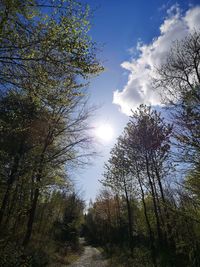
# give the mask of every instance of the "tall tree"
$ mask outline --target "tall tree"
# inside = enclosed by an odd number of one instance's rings
[[[157,73],[157,77],[154,81],[154,86],[159,92],[162,90],[163,101],[172,108],[170,109],[173,119],[175,127],[174,128],[174,135],[178,144],[179,162],[180,160],[180,153],[182,153],[182,161],[191,164],[199,164],[200,139],[200,130],[199,126],[200,122],[200,48],[200,31],[195,31],[184,39],[173,44],[173,45],[165,63],[158,67]]]
[[[34,223],[37,216],[38,203],[43,202],[43,195],[47,191],[51,192],[57,187],[59,178],[64,186],[69,167],[85,162],[86,156],[90,153],[88,149],[91,140],[87,133],[88,127],[87,120],[92,110],[87,106],[87,93],[86,86],[90,77],[99,73],[103,69],[96,56],[96,48],[88,34],[90,26],[89,19],[89,8],[74,1],[49,1],[45,3],[41,1],[14,1],[1,1],[1,8],[2,19],[0,23],[0,36],[1,40],[0,51],[0,89],[1,93],[0,102],[0,133],[1,151],[0,170],[2,187],[0,194],[0,221],[1,233],[6,239],[10,229],[21,228],[17,241],[25,247],[29,244],[34,228]],[[6,223],[9,231],[2,231]]]
[[[125,197],[128,216],[129,239],[129,245],[131,250],[133,250],[133,210],[131,206],[131,200],[133,200],[133,183],[132,178],[130,174],[129,162],[127,158],[125,157],[125,153],[123,148],[122,145],[122,137],[118,139],[118,143],[115,146],[111,151],[111,156],[109,160],[109,164],[105,165],[106,171],[104,174],[104,180],[102,180],[102,183],[107,186],[111,188],[117,195]]]

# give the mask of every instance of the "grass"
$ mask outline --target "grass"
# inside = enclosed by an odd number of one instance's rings
[[[109,250],[108,249],[104,250],[104,254],[107,256],[108,262],[108,267],[133,267],[131,266],[138,267],[151,267],[152,265],[151,266],[150,256],[146,250],[141,248],[140,249],[136,248],[135,247],[134,251],[132,255],[129,250],[126,248],[122,248],[114,247]]]
[[[63,247],[54,253],[51,257],[50,263],[51,262],[48,266],[51,267],[60,267],[68,265],[74,262],[79,259],[79,258],[83,252],[85,247],[81,246],[76,250],[71,250],[69,247],[68,249]]]

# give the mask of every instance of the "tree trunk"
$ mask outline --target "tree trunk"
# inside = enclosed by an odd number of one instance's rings
[[[19,159],[16,159],[12,170],[9,178],[7,184],[7,188],[4,196],[3,199],[0,211],[0,226],[1,226],[4,215],[8,202],[9,202],[10,192],[12,188],[13,184],[15,180],[15,176],[18,168]]]
[[[40,181],[41,181],[44,161],[45,152],[48,144],[47,139],[46,141],[43,150],[40,156],[39,166],[38,169],[36,177],[36,181],[37,185],[36,190],[35,188],[34,193],[31,193],[31,196],[33,199],[30,211],[28,220],[26,233],[25,236],[23,243],[24,246],[26,247],[28,244],[30,240],[32,232],[35,215],[38,199],[40,193],[38,185]],[[33,180],[33,175],[32,178],[32,183],[34,179]]]
[[[167,234],[167,236],[169,240],[170,245],[172,248],[174,254],[176,250],[176,247],[173,234],[172,227],[170,223],[170,217],[166,203],[165,196],[164,197],[164,192],[161,180],[160,174],[158,170],[157,165],[154,158],[152,156],[154,167],[155,172],[159,187],[163,204],[165,218],[165,222]]]
[[[163,246],[163,240],[161,228],[160,223],[160,221],[157,208],[156,200],[153,184],[152,182],[150,173],[149,168],[149,162],[147,156],[146,157],[146,166],[147,174],[151,190],[152,197],[153,201],[154,211],[156,219],[157,230],[159,242],[161,247]]]
[[[147,226],[149,234],[151,250],[151,254],[153,263],[154,266],[157,267],[156,255],[155,244],[154,236],[152,231],[148,216],[147,211],[147,207],[146,207],[144,191],[142,185],[139,175],[138,176],[138,180],[141,191],[143,207],[144,209],[144,213]]]
[[[32,205],[30,210],[29,217],[27,225],[27,229],[23,243],[23,246],[27,246],[30,240],[32,232],[33,224],[35,216],[35,215],[37,204],[38,199],[39,195],[40,191],[39,193],[39,188],[36,188],[34,192],[34,195]]]
[[[12,190],[13,183],[14,183],[16,179],[16,175],[19,167],[19,162],[21,157],[23,153],[24,144],[24,140],[22,140],[19,149],[18,154],[15,156],[13,165],[11,171],[11,172],[9,176],[7,184],[7,188],[5,194],[3,198],[2,204],[0,210],[0,228],[2,223],[2,222],[7,205],[9,200],[10,194],[11,188]]]
[[[129,233],[129,244],[131,252],[133,252],[133,227],[132,216],[132,212],[130,203],[128,195],[126,185],[124,180],[124,187],[126,200],[127,206],[128,217]]]
[[[18,185],[16,185],[16,187],[13,193],[12,194],[12,199],[10,201],[10,206],[6,215],[4,224],[2,225],[4,226],[8,226],[8,225],[10,221],[10,217],[13,216],[15,210],[15,214],[17,214],[16,212],[17,208],[16,203],[17,205],[16,201],[16,197],[18,193]]]

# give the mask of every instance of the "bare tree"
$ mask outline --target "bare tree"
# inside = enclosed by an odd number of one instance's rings
[[[178,160],[190,164],[199,164],[200,142],[200,64],[200,31],[195,31],[183,40],[175,42],[172,46],[169,54],[165,63],[158,67],[157,72],[157,77],[153,82],[155,89],[162,93],[163,99],[164,102],[171,112],[174,124],[174,136],[177,140],[176,144],[178,148]],[[182,154],[182,159],[180,159],[180,154]]]

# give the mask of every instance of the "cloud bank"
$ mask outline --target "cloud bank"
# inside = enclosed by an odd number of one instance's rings
[[[137,49],[140,55],[136,58],[133,58],[129,61],[124,62],[120,65],[129,72],[128,80],[122,91],[116,90],[113,95],[113,103],[119,105],[122,112],[128,115],[130,114],[131,109],[136,109],[139,104],[161,105],[160,95],[154,91],[151,86],[151,77],[153,76],[155,67],[161,65],[165,60],[173,41],[182,39],[190,33],[200,28],[200,6],[194,7],[189,9],[186,13],[182,14],[180,9],[178,5],[174,5],[167,12],[167,16],[164,21],[160,28],[160,35],[156,38],[149,44],[145,44],[140,42],[137,45]]]

